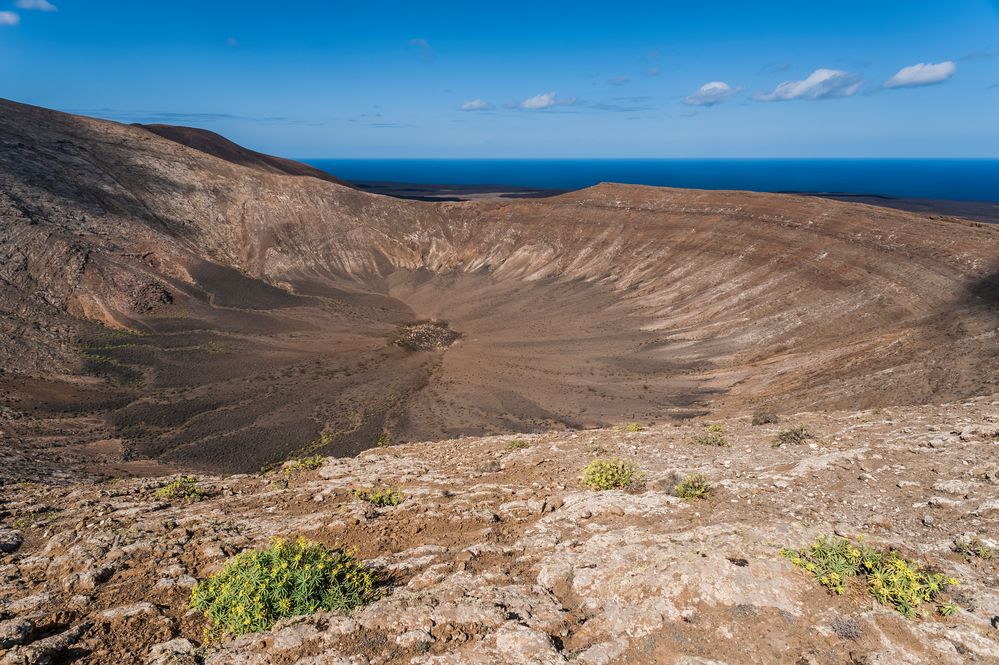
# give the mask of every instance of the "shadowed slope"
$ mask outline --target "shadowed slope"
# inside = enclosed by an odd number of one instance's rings
[[[5,102],[0,105],[0,214],[3,220],[0,302],[30,335],[4,335],[6,365],[32,372],[80,370],[81,354],[71,343],[81,337],[83,370],[107,377],[131,395],[131,404],[107,416],[135,452],[205,467],[251,469],[294,452],[355,452],[390,434],[396,440],[563,426],[582,426],[744,409],[759,402],[781,409],[928,402],[996,391],[998,310],[987,288],[999,267],[999,231],[984,225],[930,219],[909,213],[806,197],[604,185],[550,199],[431,204],[375,196],[312,178],[289,177],[215,159],[144,130]],[[445,319],[462,337],[447,349],[410,352],[391,343],[400,324],[423,319]],[[91,329],[80,317],[141,334]]]

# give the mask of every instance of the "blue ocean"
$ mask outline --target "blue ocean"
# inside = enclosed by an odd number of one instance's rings
[[[602,182],[609,182],[706,189],[731,189],[776,192],[839,193],[902,198],[946,199],[972,201],[999,201],[999,159],[304,159],[310,164],[351,182],[381,182],[462,185],[497,185],[545,189],[576,189]]]

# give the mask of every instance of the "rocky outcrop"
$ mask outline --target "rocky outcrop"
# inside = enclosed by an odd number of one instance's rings
[[[616,430],[556,431],[519,437],[470,438],[377,448],[354,458],[328,458],[315,470],[291,466],[264,474],[196,478],[206,497],[194,502],[156,496],[169,477],[80,484],[8,486],[0,504],[5,523],[19,523],[24,542],[16,552],[0,555],[0,632],[10,661],[49,648],[50,635],[74,635],[76,662],[225,663],[778,663],[981,663],[999,660],[999,594],[995,585],[996,561],[956,550],[955,539],[997,548],[999,395],[940,406],[788,415],[781,424],[753,426],[748,415],[722,422],[728,446],[708,447],[691,443],[709,421]],[[348,616],[326,613],[284,620],[268,631],[212,643],[202,642],[203,618],[186,606],[191,588],[240,551],[264,546],[271,537],[298,537],[354,547],[385,583],[382,598]],[[781,547],[803,547],[822,534],[838,534],[883,547],[960,579],[952,597],[960,608],[953,616],[906,617],[874,601],[859,583],[838,597],[778,553]],[[626,490],[590,491],[579,483],[581,467],[595,458],[629,459],[645,474],[642,484]],[[672,489],[678,477],[702,472],[714,487],[705,500],[681,500]],[[394,486],[406,496],[398,506],[376,508],[354,497],[354,489]],[[779,427],[805,427],[815,437],[797,445],[772,446]]]

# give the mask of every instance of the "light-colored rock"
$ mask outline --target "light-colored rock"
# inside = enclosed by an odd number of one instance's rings
[[[508,623],[496,631],[495,636],[496,650],[503,662],[514,663],[522,663],[526,665],[552,665],[565,662],[565,658],[555,649],[549,636],[543,633],[521,625]]]
[[[21,545],[23,541],[20,531],[13,529],[8,529],[0,528],[0,554],[5,553],[11,553],[16,551]]]
[[[932,486],[934,490],[954,495],[958,495],[965,496],[971,492],[971,486],[969,482],[953,479],[955,480],[940,480],[936,482]]]
[[[97,615],[102,619],[106,620],[127,619],[145,615],[152,616],[159,616],[160,613],[156,606],[149,602],[142,601],[128,605],[119,606],[102,611]]]
[[[304,643],[317,638],[319,634],[319,630],[315,626],[305,622],[299,622],[283,628],[277,627],[275,629],[272,648],[277,651],[286,651],[298,648]]]
[[[195,665],[197,661],[195,645],[189,640],[185,638],[176,638],[169,641],[154,645],[150,650],[145,661],[146,665]]]
[[[14,646],[25,644],[34,629],[34,623],[26,619],[14,619],[0,621],[0,649],[8,649]]]
[[[8,651],[0,662],[4,665],[51,665],[61,660],[66,651],[77,642],[84,631],[84,626],[76,626],[62,632],[26,645],[16,646]]]

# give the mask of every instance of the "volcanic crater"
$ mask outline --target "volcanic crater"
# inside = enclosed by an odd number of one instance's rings
[[[126,459],[219,471],[249,471],[302,454],[351,455],[387,436],[398,441],[660,421],[762,408],[778,412],[938,402],[999,391],[999,232],[985,224],[800,196],[604,184],[552,198],[431,203],[366,194],[292,163],[249,152],[208,133],[123,125],[1,101],[0,106],[0,327],[0,405],[33,418],[8,428],[26,451],[51,448],[53,427],[62,432],[54,465],[96,463],[94,441],[117,441]],[[43,473],[43,462],[22,473]]]

